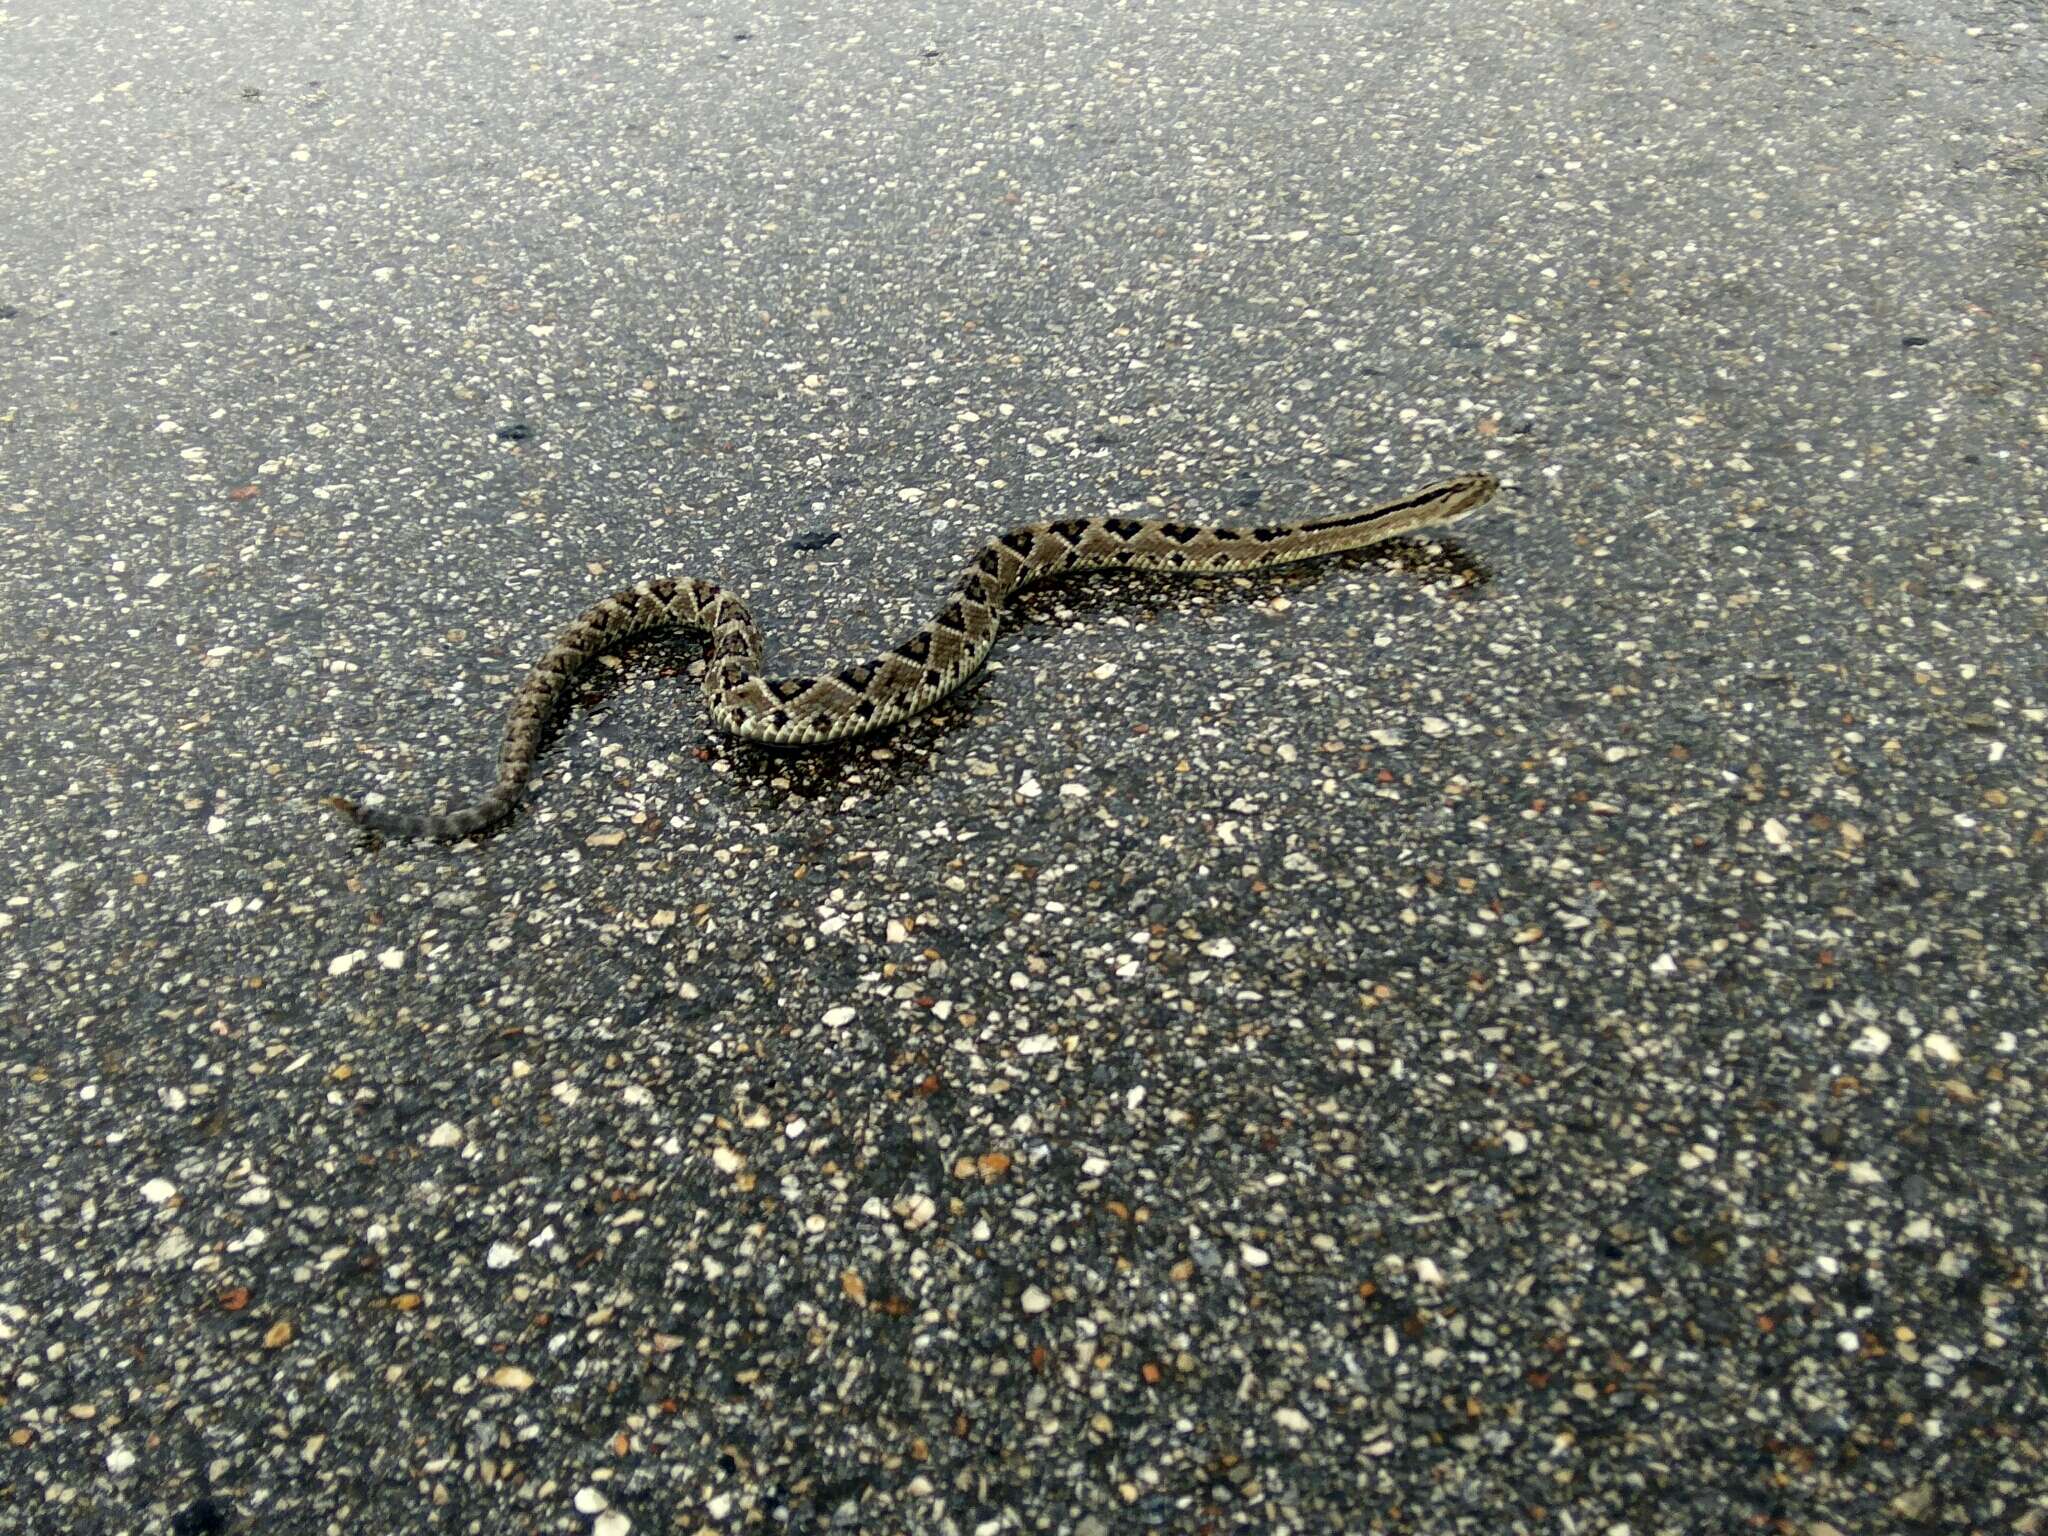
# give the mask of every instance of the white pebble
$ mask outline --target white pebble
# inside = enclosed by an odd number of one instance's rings
[[[1296,1408],[1290,1406],[1277,1409],[1273,1415],[1275,1422],[1285,1429],[1295,1433],[1307,1433],[1310,1428],[1310,1423],[1304,1414]]]
[[[632,1528],[631,1520],[623,1513],[616,1510],[608,1509],[597,1517],[592,1526],[593,1536],[627,1536]]]
[[[1271,1262],[1271,1256],[1266,1250],[1247,1242],[1240,1246],[1240,1259],[1249,1268],[1263,1268]]]
[[[826,1011],[823,1017],[824,1024],[830,1027],[839,1027],[852,1022],[856,1015],[856,1009],[842,1005]]]
[[[346,974],[367,957],[367,951],[355,950],[334,957],[327,966],[327,973],[332,977],[338,977]]]
[[[377,957],[378,965],[387,970],[399,970],[403,965],[407,956],[403,949],[394,947],[380,951]]]
[[[1858,1037],[1848,1048],[1853,1053],[1874,1057],[1884,1055],[1891,1043],[1891,1037],[1887,1031],[1873,1024],[1867,1025]]]
[[[428,1146],[439,1148],[455,1147],[462,1145],[465,1139],[465,1134],[460,1126],[453,1122],[444,1121],[434,1127],[427,1139]]]
[[[1417,1278],[1424,1283],[1433,1286],[1443,1286],[1444,1277],[1440,1269],[1432,1259],[1425,1257],[1415,1259],[1413,1267]]]
[[[1024,1312],[1030,1315],[1035,1315],[1045,1312],[1051,1305],[1051,1299],[1048,1294],[1034,1284],[1025,1290],[1020,1299],[1020,1304]]]
[[[121,1475],[132,1469],[136,1461],[135,1453],[125,1447],[116,1447],[105,1457],[105,1463],[110,1473]]]
[[[1943,1033],[1930,1033],[1920,1042],[1925,1053],[1947,1065],[1957,1065],[1961,1060],[1961,1052],[1953,1040]]]
[[[1056,1038],[1048,1034],[1035,1034],[1019,1042],[1018,1049],[1020,1054],[1028,1056],[1052,1053],[1059,1048]]]
[[[578,1513],[588,1516],[594,1516],[603,1512],[608,1506],[608,1500],[602,1492],[593,1487],[585,1486],[577,1491],[573,1499],[573,1504]]]
[[[1884,1183],[1884,1175],[1869,1161],[1858,1161],[1849,1164],[1847,1171],[1853,1183],[1867,1185]]]
[[[487,1252],[486,1259],[487,1267],[495,1270],[509,1267],[517,1262],[520,1255],[519,1249],[511,1243],[500,1241],[492,1244]]]
[[[1844,1328],[1835,1335],[1835,1340],[1839,1348],[1845,1353],[1855,1353],[1859,1351],[1861,1346],[1860,1337],[1856,1331]]]
[[[175,1187],[169,1180],[159,1177],[148,1181],[141,1186],[140,1192],[145,1201],[153,1205],[162,1205],[171,1199],[176,1193]]]

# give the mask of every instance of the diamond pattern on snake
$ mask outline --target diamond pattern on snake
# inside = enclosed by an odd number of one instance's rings
[[[662,629],[707,631],[711,648],[702,687],[711,722],[720,730],[748,740],[791,746],[819,745],[889,727],[912,718],[952,694],[978,671],[996,642],[1005,600],[1034,581],[1076,572],[1141,570],[1193,576],[1236,573],[1320,559],[1464,519],[1491,501],[1499,488],[1493,476],[1471,473],[1442,481],[1405,497],[1337,518],[1249,528],[1191,524],[1152,518],[1091,517],[1029,524],[1001,535],[982,547],[933,617],[897,645],[838,669],[805,676],[772,677],[763,670],[763,634],[738,594],[702,578],[665,578],[641,582],[604,598],[568,624],[536,664],[515,696],[500,747],[495,785],[467,807],[434,813],[392,811],[332,795],[324,803],[369,831],[404,837],[458,839],[491,827],[512,813],[532,775],[552,711],[581,670],[599,656]]]

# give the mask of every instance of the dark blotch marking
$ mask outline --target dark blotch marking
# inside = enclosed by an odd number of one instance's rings
[[[790,549],[801,551],[812,551],[825,548],[837,542],[843,536],[838,530],[826,528],[807,531],[793,536],[788,542]]]
[[[908,641],[895,647],[893,653],[908,660],[921,664],[929,657],[931,646],[931,638],[928,634],[921,632]]]
[[[202,1496],[180,1510],[172,1518],[169,1528],[172,1536],[221,1536],[229,1527],[229,1512],[211,1496]]]
[[[494,434],[499,441],[518,442],[528,440],[532,435],[531,430],[525,423],[513,422],[499,425]]]

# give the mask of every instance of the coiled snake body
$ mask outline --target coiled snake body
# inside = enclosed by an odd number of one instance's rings
[[[718,729],[753,741],[810,746],[874,731],[911,718],[958,689],[982,665],[998,634],[1001,606],[1010,595],[1035,580],[1076,571],[1136,569],[1186,574],[1231,573],[1322,558],[1463,518],[1490,501],[1499,487],[1491,475],[1471,474],[1440,482],[1412,495],[1343,517],[1258,528],[1189,525],[1160,519],[1088,518],[1032,524],[1003,534],[981,549],[937,614],[900,644],[840,670],[799,677],[769,677],[762,673],[763,636],[744,602],[731,591],[703,579],[657,579],[626,588],[599,601],[565,628],[531,671],[514,700],[500,747],[496,785],[460,811],[434,814],[391,812],[331,796],[325,803],[368,830],[408,837],[459,838],[487,828],[511,813],[532,773],[552,710],[576,675],[596,656],[656,630],[679,626],[709,631],[710,653],[702,685],[711,721]]]

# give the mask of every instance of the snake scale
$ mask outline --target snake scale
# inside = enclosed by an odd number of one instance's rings
[[[552,711],[578,673],[597,656],[659,629],[693,628],[709,632],[710,650],[702,685],[711,721],[720,730],[749,740],[785,745],[817,745],[891,726],[917,715],[956,690],[979,669],[997,638],[1002,604],[1033,581],[1078,571],[1131,569],[1185,574],[1232,573],[1323,558],[1464,518],[1494,498],[1499,483],[1487,474],[1468,474],[1347,516],[1257,528],[1192,525],[1167,520],[1100,517],[1035,523],[1000,535],[981,549],[934,617],[896,646],[839,670],[798,677],[769,677],[762,672],[763,636],[742,598],[715,583],[693,578],[649,580],[606,596],[567,626],[533,668],[515,697],[501,743],[496,785],[465,809],[433,814],[393,812],[332,796],[325,803],[365,829],[404,837],[459,838],[486,829],[514,810],[533,771]]]

